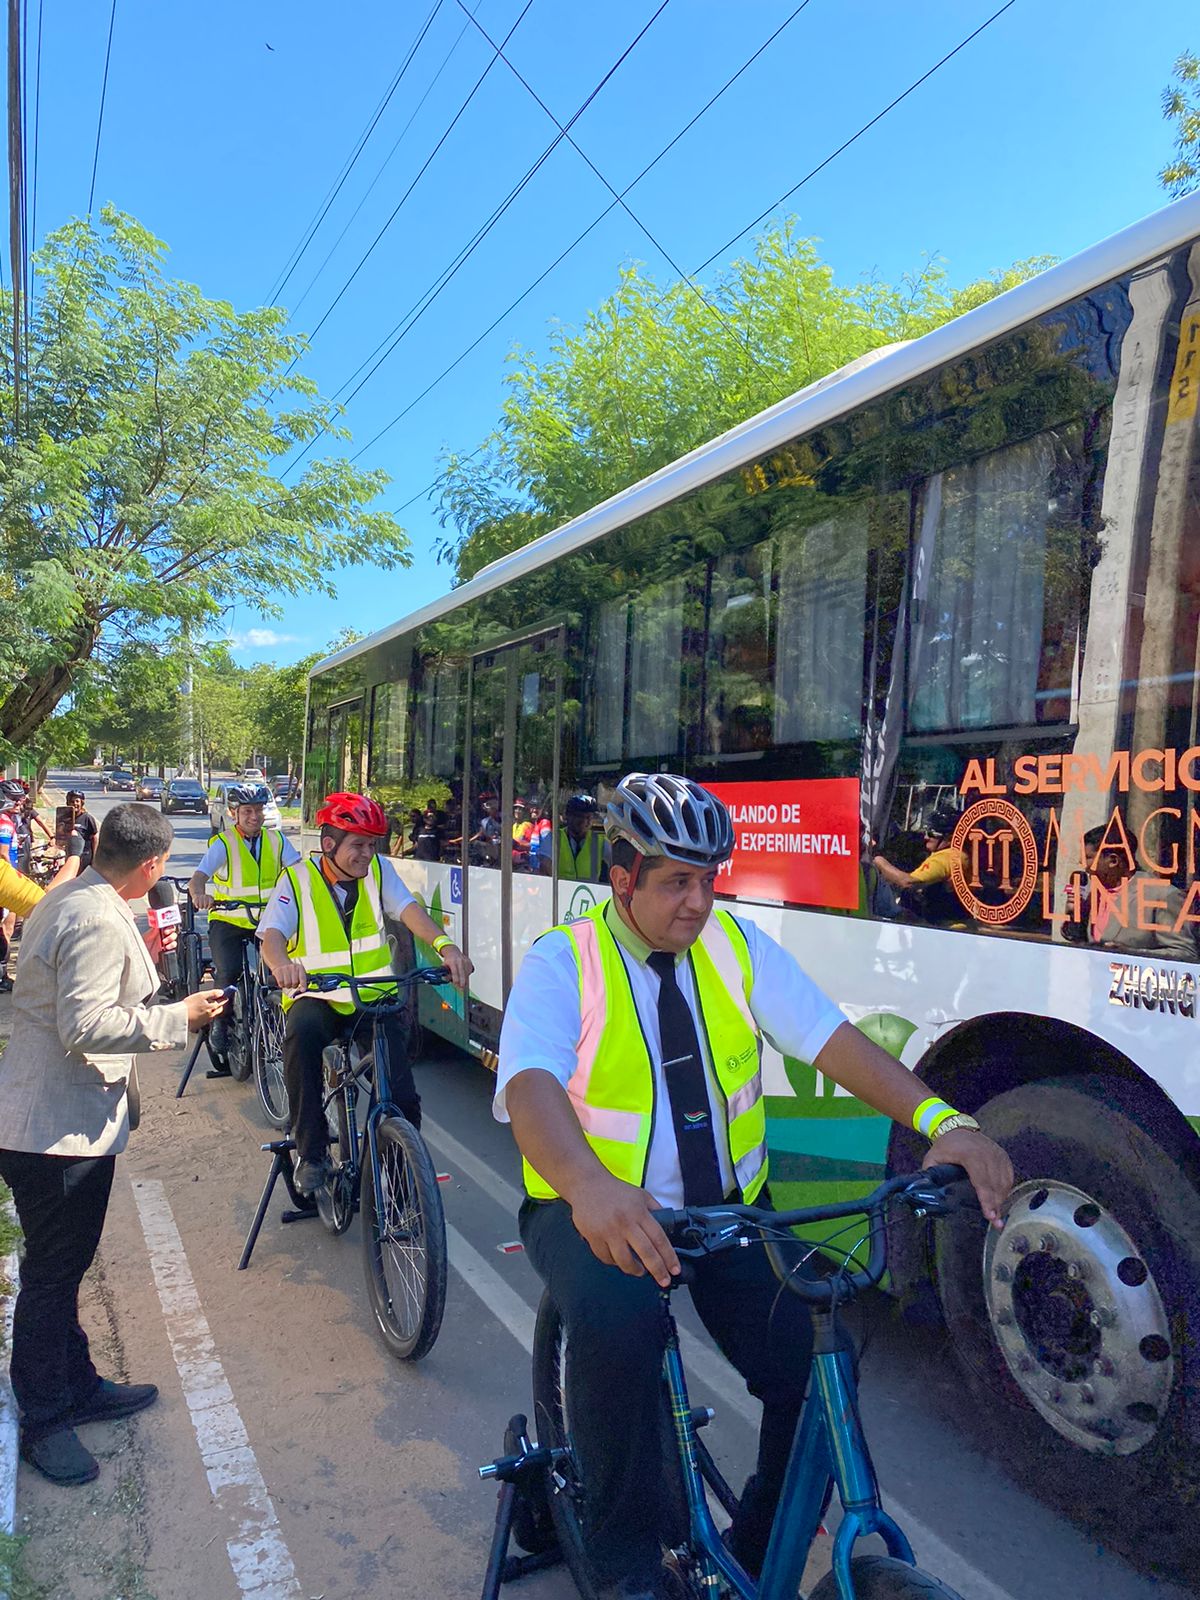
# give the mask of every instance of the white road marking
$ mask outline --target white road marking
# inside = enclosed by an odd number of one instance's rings
[[[958,1590],[968,1600],[1012,1600],[1011,1596],[944,1542],[933,1530],[889,1495],[883,1495],[884,1506],[907,1533],[919,1559],[945,1583]],[[529,1353],[532,1349],[534,1315],[506,1281],[457,1231],[447,1226],[450,1262],[473,1290]],[[757,1430],[762,1410],[721,1355],[681,1327],[680,1343],[686,1367],[724,1404]],[[423,1115],[421,1133],[448,1161],[513,1216],[523,1200],[519,1191],[441,1126]]]
[[[171,1347],[211,1491],[219,1507],[237,1529],[225,1543],[235,1580],[242,1595],[254,1600],[287,1600],[300,1594],[300,1587],[266,1486],[218,1356],[163,1184],[152,1180],[134,1181],[133,1190]]]

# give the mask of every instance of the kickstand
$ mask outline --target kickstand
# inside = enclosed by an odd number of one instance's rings
[[[208,1041],[208,1029],[206,1027],[198,1031],[193,1045],[185,1062],[177,1088],[175,1098],[182,1098],[202,1047],[207,1047]]]
[[[540,1490],[544,1496],[546,1477],[560,1451],[531,1447],[527,1434],[526,1417],[520,1415],[512,1418],[505,1436],[506,1449],[515,1444],[515,1452],[479,1469],[481,1478],[498,1480],[500,1484],[494,1528],[480,1600],[499,1600],[501,1585],[560,1563],[563,1558],[557,1543],[547,1540],[547,1546],[534,1554],[509,1555],[508,1550],[520,1499]]]
[[[274,1156],[237,1268],[239,1272],[247,1268],[268,1209],[276,1181],[282,1176],[293,1209],[283,1211],[282,1223],[305,1220],[318,1214],[315,1203],[299,1193],[294,1184],[292,1153],[295,1149],[295,1141],[289,1137],[264,1144],[260,1148]]]

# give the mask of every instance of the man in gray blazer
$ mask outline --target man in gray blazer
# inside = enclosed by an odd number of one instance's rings
[[[80,1423],[129,1416],[158,1397],[155,1385],[123,1385],[98,1377],[78,1317],[78,1289],[99,1245],[117,1156],[138,1114],[136,1052],[179,1047],[222,1008],[222,995],[213,990],[171,1005],[146,1005],[160,982],[127,903],[143,897],[162,874],[174,836],[170,823],[147,804],[114,807],[101,824],[92,867],[46,895],[26,919],[13,996],[14,1030],[0,1060],[0,1176],[12,1191],[25,1240],[11,1351],[11,1380],[21,1414],[23,1456],[45,1476],[64,1485],[88,1482],[98,1476],[98,1464],[73,1431]]]

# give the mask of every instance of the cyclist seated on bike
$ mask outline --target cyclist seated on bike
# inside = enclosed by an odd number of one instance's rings
[[[271,794],[264,783],[249,781],[230,788],[227,801],[229,824],[213,836],[189,883],[189,894],[196,909],[208,911],[208,932],[215,984],[221,989],[239,981],[242,971],[244,946],[255,938],[258,914],[242,905],[222,910],[222,901],[244,901],[264,909],[283,869],[300,861],[300,853],[279,829],[264,830],[264,808]],[[219,1064],[208,1076],[229,1076],[226,1054],[229,1008],[228,1004],[210,1030],[210,1045]]]
[[[851,1024],[785,950],[742,914],[713,907],[717,871],[735,847],[726,806],[698,784],[679,776],[630,774],[619,783],[605,813],[613,897],[578,921],[545,934],[525,956],[510,995],[501,1034],[495,1116],[510,1121],[522,1154],[527,1195],[519,1222],[527,1253],[563,1316],[568,1344],[566,1405],[584,1491],[585,1548],[606,1595],[658,1597],[664,1510],[661,1405],[662,1326],[657,1295],[680,1269],[677,1256],[651,1211],[732,1200],[768,1206],[766,1137],[760,1058],[763,1037],[785,1054],[809,1063],[883,1114],[937,1136],[928,1160],[965,1166],[988,1217],[995,1223],[1013,1180],[1007,1155]],[[812,1328],[805,1304],[780,1290],[763,1251],[748,1248],[698,1260],[691,1294],[702,1321],[764,1407],[756,1470],[746,1485],[730,1537],[733,1553],[753,1575],[761,1566],[808,1377]]]
[[[321,854],[286,868],[260,921],[258,933],[264,959],[282,990],[301,990],[309,972],[338,972],[361,980],[394,974],[384,918],[400,921],[414,937],[432,946],[460,989],[465,989],[473,964],[409,893],[391,859],[376,853],[385,847],[390,832],[386,814],[378,803],[360,794],[330,794],[317,811]],[[363,1016],[353,990],[285,994],[286,1021],[282,1060],[298,1157],[295,1185],[304,1195],[318,1191],[329,1177],[327,1122],[323,1108],[322,1053],[326,1045],[353,1034]],[[397,1103],[406,1119],[419,1128],[420,1104],[404,1044],[402,1018],[385,1019]],[[383,988],[380,998],[394,998],[394,992]],[[369,1045],[369,1025],[359,1035]]]

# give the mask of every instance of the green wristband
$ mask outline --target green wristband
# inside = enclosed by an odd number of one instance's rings
[[[434,939],[432,946],[434,952],[439,954],[446,948],[454,944],[453,938],[447,934],[443,934]]]
[[[958,1114],[955,1109],[938,1097],[930,1097],[921,1103],[914,1111],[912,1121],[915,1131],[931,1141],[936,1136],[938,1128],[949,1118]]]

